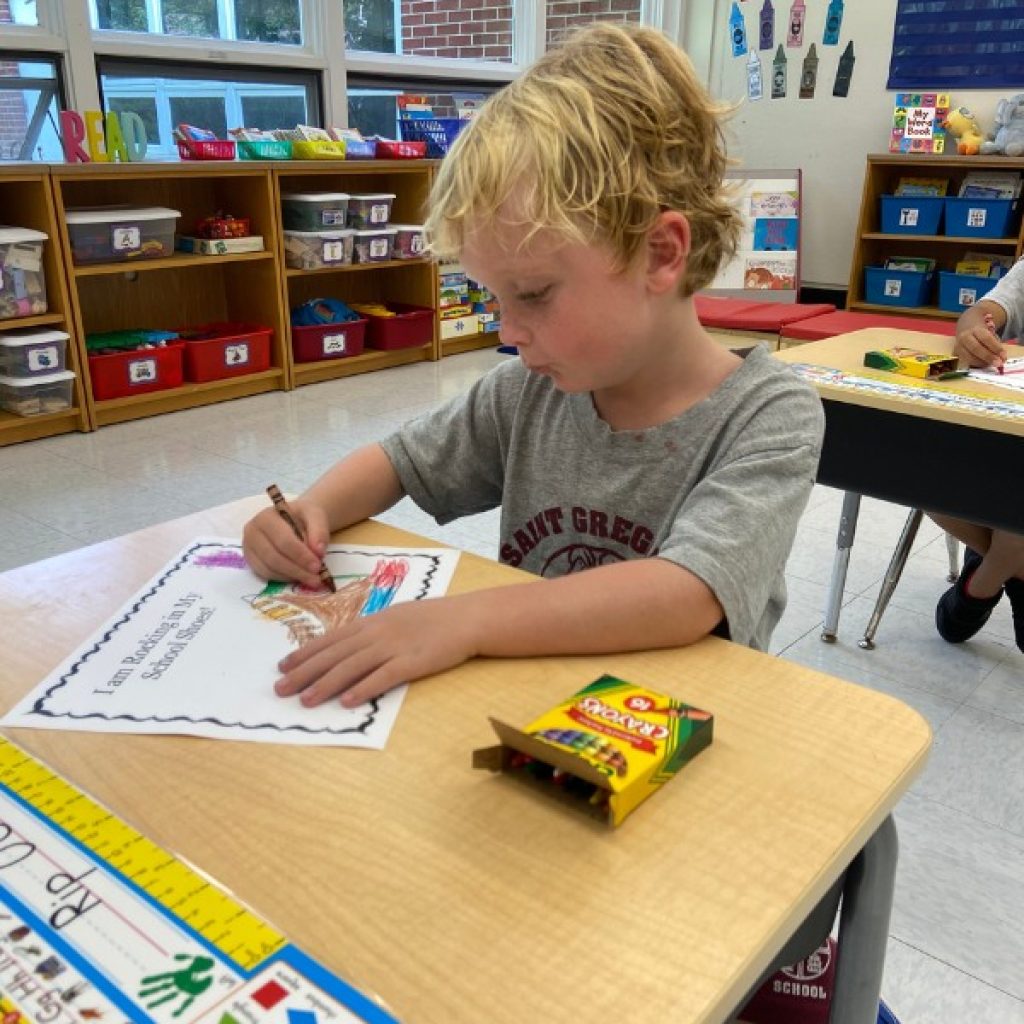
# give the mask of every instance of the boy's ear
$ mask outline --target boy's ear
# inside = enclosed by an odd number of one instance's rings
[[[678,211],[663,211],[647,235],[646,246],[648,286],[655,295],[675,289],[685,272],[691,244],[690,226],[686,217]]]

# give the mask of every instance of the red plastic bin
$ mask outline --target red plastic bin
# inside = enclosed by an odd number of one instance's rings
[[[359,355],[363,352],[367,321],[364,317],[357,320],[331,324],[292,327],[292,345],[295,362],[308,362]]]
[[[393,317],[378,317],[368,313],[367,346],[375,349],[390,350],[421,346],[430,343],[433,339],[434,310],[430,308],[407,304],[388,302],[384,304],[388,310],[397,314]]]
[[[93,396],[98,401],[120,398],[178,387],[183,384],[183,354],[186,345],[182,342],[172,342],[162,347],[93,355],[88,357]]]
[[[271,328],[236,322],[217,322],[178,330],[179,336],[185,341],[184,362],[184,380],[198,383],[265,371],[270,365]]]
[[[181,160],[235,160],[236,145],[234,140],[208,140],[178,139],[177,144],[179,156]]]

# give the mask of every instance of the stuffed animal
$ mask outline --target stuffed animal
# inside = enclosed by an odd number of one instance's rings
[[[942,123],[942,127],[957,139],[957,152],[962,155],[974,155],[980,152],[984,141],[984,137],[972,112],[967,107],[959,107],[951,110],[946,118]]]
[[[981,154],[1002,154],[1013,157],[1024,155],[1024,92],[999,101],[996,111],[995,130],[989,133],[988,140],[981,145]]]

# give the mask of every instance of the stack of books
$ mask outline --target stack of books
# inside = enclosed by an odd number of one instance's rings
[[[1021,173],[1017,171],[969,171],[960,186],[959,197],[978,199],[1017,199],[1021,193]]]
[[[949,183],[948,179],[927,177],[900,176],[894,194],[898,196],[924,196],[943,197],[947,194]]]
[[[955,273],[963,275],[998,278],[1004,275],[1012,264],[1012,258],[1004,254],[994,254],[973,252],[969,251],[956,263]]]

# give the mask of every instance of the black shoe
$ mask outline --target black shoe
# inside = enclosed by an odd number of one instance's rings
[[[1005,583],[1004,588],[1010,602],[1016,643],[1020,650],[1024,652],[1024,580],[1017,578],[1012,578]]]
[[[976,598],[967,593],[965,584],[983,559],[971,549],[966,549],[963,568],[956,582],[940,599],[936,608],[936,627],[941,637],[949,643],[961,643],[971,638],[985,625],[1002,596],[1002,589],[994,596],[987,598]],[[1022,600],[1022,615],[1024,615],[1024,600]]]

